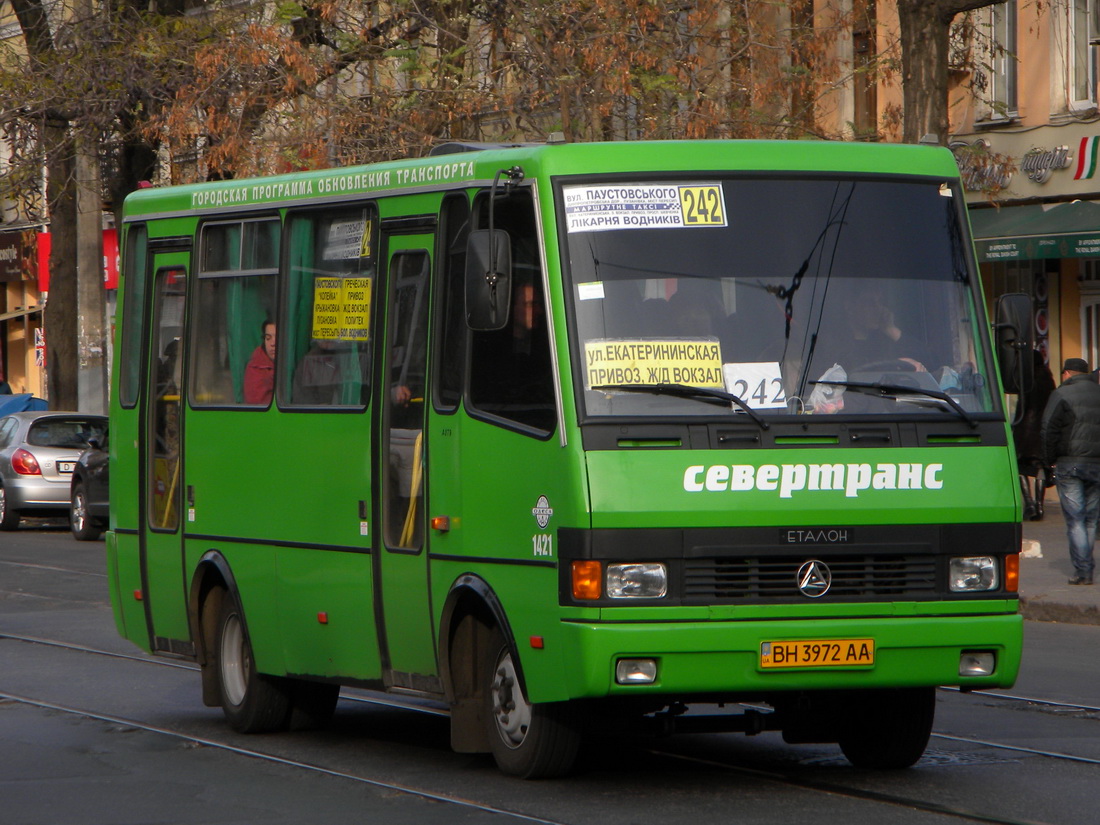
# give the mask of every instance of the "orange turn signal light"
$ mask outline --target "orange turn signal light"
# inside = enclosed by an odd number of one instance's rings
[[[586,560],[571,562],[572,582],[572,593],[575,600],[598,600],[602,594],[602,565],[600,561]]]
[[[1005,556],[1005,590],[1008,592],[1018,592],[1019,584],[1019,574],[1020,554],[1012,554]]]

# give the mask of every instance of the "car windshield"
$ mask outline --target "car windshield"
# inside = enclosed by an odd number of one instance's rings
[[[51,418],[33,422],[27,435],[27,443],[32,446],[76,449],[82,450],[88,447],[88,441],[93,438],[103,439],[107,430],[107,421],[66,418]]]
[[[981,317],[960,219],[959,193],[942,182],[923,179],[710,179],[698,182],[563,185],[562,191],[575,336],[575,355],[586,415],[746,415],[745,404],[756,414],[919,414],[960,416],[993,411],[998,403],[988,355],[977,332]],[[744,405],[720,396],[735,395]]]

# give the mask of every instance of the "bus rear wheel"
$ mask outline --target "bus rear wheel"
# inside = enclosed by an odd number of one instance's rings
[[[839,739],[839,744],[846,758],[856,767],[874,769],[900,769],[910,767],[920,759],[926,749],[933,723],[936,703],[935,687],[870,691],[851,697],[846,729]]]
[[[291,700],[283,680],[257,672],[250,643],[246,635],[242,609],[234,596],[227,594],[222,598],[215,634],[215,659],[219,680],[221,704],[226,717],[233,729],[242,733],[261,733],[280,729],[286,726],[291,707]]]
[[[529,703],[524,695],[517,669],[517,661],[511,646],[500,629],[495,627],[489,644],[484,680],[487,711],[485,715],[491,751],[500,770],[507,774],[524,778],[544,778],[565,775],[573,767],[579,750],[580,734],[576,711],[569,703]]]

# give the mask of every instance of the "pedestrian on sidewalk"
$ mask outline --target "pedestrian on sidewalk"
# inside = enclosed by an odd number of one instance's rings
[[[1041,431],[1044,460],[1054,467],[1057,488],[1066,524],[1070,556],[1075,569],[1074,576],[1068,580],[1071,585],[1093,585],[1093,546],[1100,517],[1100,384],[1091,378],[1088,363],[1082,358],[1069,358],[1064,362],[1060,385],[1051,395],[1044,412]]]

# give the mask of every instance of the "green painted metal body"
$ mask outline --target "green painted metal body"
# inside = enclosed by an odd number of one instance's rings
[[[195,609],[201,575],[216,561],[241,599],[258,669],[267,673],[441,691],[440,652],[449,644],[448,604],[463,581],[478,580],[509,628],[532,702],[637,694],[681,697],[797,690],[956,684],[970,687],[1011,686],[1020,662],[1021,624],[1014,592],[983,600],[894,599],[817,602],[584,606],[563,595],[559,550],[561,531],[892,526],[901,533],[915,525],[1012,525],[1021,519],[1015,460],[1002,413],[1000,444],[952,443],[852,449],[829,440],[746,451],[686,448],[676,439],[587,449],[570,332],[569,293],[555,186],[562,177],[669,174],[898,175],[958,180],[950,153],[921,147],[838,144],[694,142],[542,146],[490,150],[371,166],[138,192],[126,200],[126,230],[146,226],[150,240],[184,238],[191,251],[151,252],[148,266],[124,262],[124,277],[142,277],[164,263],[196,267],[194,242],[202,221],[237,215],[274,215],[367,199],[376,203],[384,234],[388,221],[436,215],[447,192],[483,192],[500,169],[521,165],[539,215],[547,308],[552,324],[558,424],[539,438],[469,413],[464,404],[442,412],[428,398],[424,421],[424,518],[448,516],[449,530],[425,528],[423,546],[414,553],[387,549],[381,533],[379,449],[381,389],[364,406],[341,410],[209,409],[182,404],[181,517],[178,530],[158,533],[147,524],[141,446],[148,437],[149,344],[116,343],[120,358],[141,357],[146,390],[128,407],[120,399],[118,365],[112,397],[112,520],[107,546],[112,601],[120,633],[146,650],[199,655]],[[822,638],[874,638],[878,655],[873,668],[764,670],[758,660],[762,642]],[[401,249],[424,249],[440,265],[434,222],[385,234],[385,256]],[[623,657],[656,657],[661,673],[654,685],[616,685],[615,661]],[[989,678],[958,676],[960,650],[995,650],[999,666]],[[149,294],[124,284],[119,330],[136,307]],[[375,341],[384,337],[386,306],[376,304]],[[536,512],[543,496],[553,511],[540,527]]]

